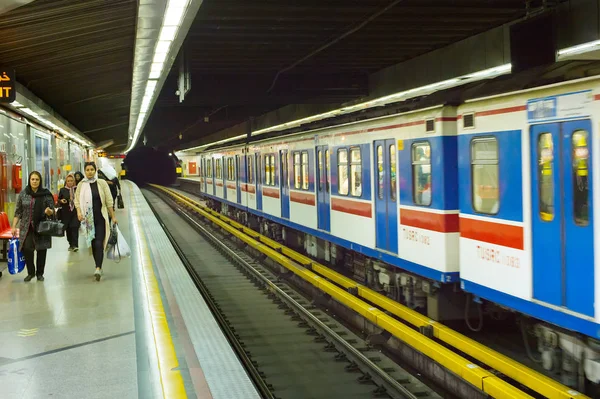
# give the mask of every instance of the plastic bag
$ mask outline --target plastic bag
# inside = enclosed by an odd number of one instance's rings
[[[107,246],[107,259],[112,260],[116,262],[120,262],[122,258],[127,258],[131,256],[131,251],[125,239],[117,225],[116,224],[111,228],[112,232],[111,235],[114,234],[117,236],[117,240],[116,244]]]
[[[13,238],[9,240],[8,249],[8,269],[10,274],[17,274],[23,271],[25,267],[25,258],[23,254],[19,250],[19,238]]]

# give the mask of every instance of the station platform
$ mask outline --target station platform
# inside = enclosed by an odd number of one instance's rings
[[[116,211],[119,225],[132,250],[132,256],[118,263],[105,259],[103,279],[95,282],[93,258],[81,239],[79,253],[69,252],[66,238],[53,238],[53,246],[48,255],[44,281],[23,282],[26,272],[10,276],[6,270],[0,280],[0,398],[11,399],[51,397],[60,398],[259,398],[255,388],[191,279],[138,187],[132,182],[122,181],[125,209]]]

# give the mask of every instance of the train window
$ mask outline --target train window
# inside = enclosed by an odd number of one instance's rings
[[[294,174],[294,188],[296,189],[300,189],[302,184],[302,180],[301,171],[302,173],[301,164],[301,156],[299,152],[295,152],[293,156],[294,162],[294,166],[293,170]]]
[[[234,159],[230,157],[230,158],[227,159],[227,179],[231,181],[235,180],[235,166]]]
[[[330,160],[329,155],[329,149],[325,150],[325,167],[324,172],[325,170],[326,188],[326,192],[329,192],[330,183],[329,168],[329,164]]]
[[[396,155],[397,157],[396,151],[396,147],[393,143],[389,148],[390,162],[390,196],[391,200],[395,201],[396,199]]]
[[[249,184],[253,184],[254,182],[254,168],[253,157],[251,156],[247,156],[247,164],[248,176],[247,180]]]
[[[412,150],[413,182],[413,200],[415,204],[423,206],[430,206],[432,201],[431,174],[431,150],[429,142],[413,143]]]
[[[208,158],[210,159],[206,160],[207,170],[207,177],[213,178],[213,164],[212,159]]]
[[[474,210],[480,213],[490,214],[494,214],[498,213],[499,207],[499,176],[498,145],[496,137],[474,138],[471,143],[472,187],[472,198]]]
[[[274,186],[276,185],[275,178],[275,156],[273,155],[266,155],[265,158],[265,185]]]
[[[572,163],[573,185],[573,197],[574,215],[575,223],[579,226],[587,226],[589,223],[589,186],[588,177],[589,159],[588,136],[588,132],[583,130],[577,130],[572,135]]]
[[[319,149],[317,154],[318,160],[318,191],[323,191],[323,186],[324,174],[323,176],[324,171],[323,156],[323,151]]]
[[[552,137],[551,133],[541,133],[538,138],[538,169],[539,191],[539,198],[540,218],[544,221],[548,222],[554,220],[554,179],[553,175],[554,163],[554,153]]]
[[[308,151],[303,151],[302,154],[302,189],[307,190],[309,189],[309,168]]]
[[[348,189],[348,150],[344,148],[342,149],[338,149],[338,193],[342,195],[348,195],[349,190]]]
[[[221,179],[223,178],[222,171],[222,158],[215,160],[216,164],[216,177],[217,179]]]
[[[351,187],[352,188],[351,195],[359,198],[362,194],[362,166],[361,153],[360,148],[351,148],[351,163],[350,167]]]
[[[377,147],[377,162],[378,184],[378,198],[383,200],[384,196],[384,169],[383,148],[380,144]]]

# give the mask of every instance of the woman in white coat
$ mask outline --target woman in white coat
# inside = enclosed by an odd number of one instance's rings
[[[86,244],[90,247],[94,258],[96,268],[95,275],[96,281],[100,281],[102,274],[102,267],[104,256],[104,252],[107,245],[110,232],[110,219],[113,223],[117,223],[113,207],[113,198],[109,187],[105,180],[98,179],[96,164],[92,162],[86,162],[84,169],[85,178],[78,185],[75,194],[75,206],[77,210],[78,218],[81,223]]]

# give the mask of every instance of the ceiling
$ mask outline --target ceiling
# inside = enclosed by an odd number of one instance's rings
[[[82,132],[96,142],[114,139],[117,144],[126,144],[128,128],[137,5],[137,0],[36,0],[28,4],[0,15],[0,63],[16,69],[17,80],[40,98]]]
[[[176,95],[178,62],[175,62],[143,132],[149,144],[171,148],[289,104],[317,103],[336,104],[368,95],[368,74],[519,18],[525,15],[525,0],[305,0],[295,2],[278,0],[204,0],[182,48],[190,60],[192,87],[182,104]],[[137,0],[37,0],[0,15],[0,59],[3,64],[15,68],[20,82],[96,143],[112,139],[116,142],[108,151],[122,151],[127,141],[137,7]]]
[[[181,105],[176,95],[178,66],[176,62],[169,78],[165,83],[144,131],[150,145],[159,145],[168,148],[209,134],[286,105],[315,102],[336,104],[368,95],[368,75],[381,69],[525,16],[525,0],[304,0],[295,2],[276,0],[204,0],[182,48],[190,59],[191,91]],[[275,80],[278,72],[292,66]],[[211,115],[208,122],[203,121],[206,115]],[[322,51],[310,54],[321,47]]]

